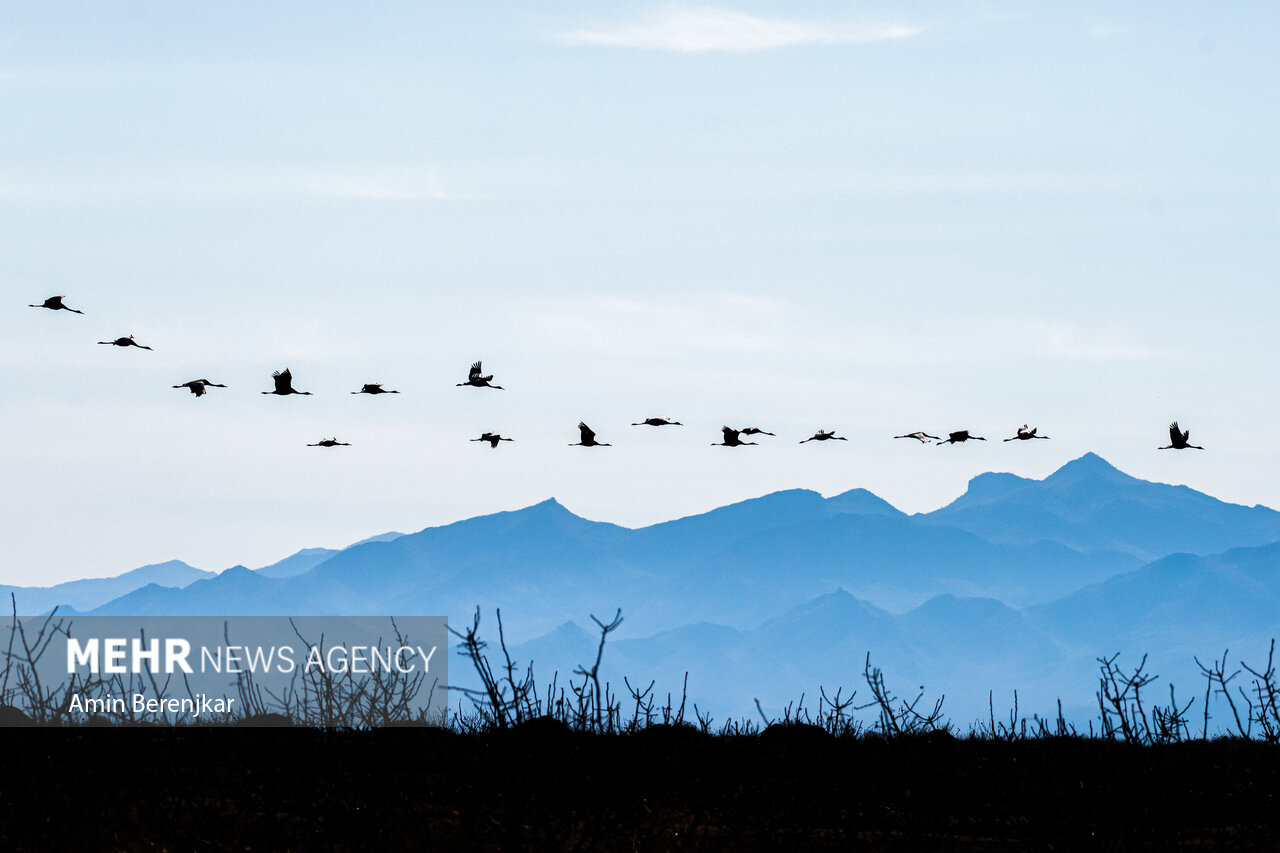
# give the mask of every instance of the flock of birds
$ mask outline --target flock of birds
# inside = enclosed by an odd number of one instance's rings
[[[971,440],[986,441],[984,437],[973,435],[968,429],[949,432],[946,439],[919,431],[893,437],[897,439],[914,439],[924,444],[960,444]],[[734,428],[722,426],[722,442],[714,442],[711,446],[735,447],[759,444],[754,441],[743,441],[741,436],[776,435],[757,427]],[[281,396],[294,395],[311,395],[311,391],[299,391],[294,388],[291,371],[287,368],[272,374],[274,389],[260,393]],[[492,384],[493,375],[483,375],[481,360],[470,366],[467,381],[458,383],[456,387],[476,387],[503,390],[503,386]],[[1170,444],[1156,449],[1205,449],[1189,443],[1189,430],[1182,430],[1176,421],[1169,425]],[[205,396],[209,388],[224,388],[228,386],[205,379],[195,379],[173,386],[175,388],[186,388],[197,397]],[[612,445],[598,440],[594,431],[584,422],[578,422],[580,440],[568,446],[607,447]],[[66,305],[64,295],[50,297],[32,307],[67,311],[80,314],[84,312]],[[1016,429],[1016,434],[1002,441],[1046,439],[1050,437],[1037,434],[1037,428],[1024,425]],[[820,430],[800,442],[848,441],[846,437],[836,435],[834,430]],[[133,347],[151,351],[152,347],[137,343],[132,335],[97,343],[122,347]],[[680,422],[664,417],[650,417],[631,425],[636,426],[683,426]],[[399,394],[398,390],[386,390],[381,383],[365,383],[361,389],[351,394]],[[501,442],[514,440],[492,432],[485,432],[472,442],[486,442],[495,450]],[[306,445],[312,447],[352,446],[333,437]]]

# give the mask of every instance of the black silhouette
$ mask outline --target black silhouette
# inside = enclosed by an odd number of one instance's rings
[[[320,442],[313,444],[308,444],[309,447],[319,447],[352,446],[348,443],[340,442],[335,438],[321,440]]]
[[[1043,439],[1049,439],[1050,437],[1036,434],[1037,428],[1028,428],[1025,423],[1022,427],[1018,428],[1015,436],[1002,440],[1005,442],[1016,440]]]
[[[576,443],[572,443],[568,446],[582,446],[586,447],[599,446],[613,446],[610,444],[596,441],[595,434],[583,421],[578,424],[580,432],[580,442]]]
[[[732,447],[748,445],[757,445],[757,442],[742,442],[739,437],[741,431],[724,426],[722,427],[723,441],[719,443],[712,443],[712,446],[727,446]]]
[[[51,296],[45,300],[42,304],[30,304],[29,307],[34,307],[45,308],[53,310],[65,310],[82,315],[84,312],[65,305],[62,301],[66,296]]]
[[[809,438],[801,441],[798,443],[805,443],[809,441],[846,440],[848,438],[836,436],[833,431],[820,430]]]
[[[747,427],[739,430],[740,433],[744,435],[753,435],[760,434],[774,436],[775,434],[756,427]]]
[[[287,395],[293,394],[310,395],[312,392],[304,392],[295,390],[292,386],[292,376],[290,370],[287,368],[282,371],[273,372],[273,379],[275,386],[274,390],[266,392],[261,392],[262,394]]]
[[[940,441],[940,437],[930,435],[922,431],[917,431],[915,432],[903,435],[894,436],[895,439],[904,438],[908,438],[915,439],[924,444],[928,444],[930,439]]]
[[[171,387],[176,388],[187,388],[197,397],[206,395],[208,387],[216,387],[223,388],[228,387],[222,384],[214,383],[206,379],[196,379],[177,385]]]
[[[490,382],[493,379],[493,375],[481,375],[481,361],[476,361],[470,368],[468,380],[463,383],[457,383],[457,387],[467,386],[480,387],[487,387],[499,390],[503,390],[503,386],[491,385]]]
[[[673,425],[683,425],[679,422],[675,422],[668,418],[650,417],[641,422],[630,424],[633,425],[648,425],[652,426]]]
[[[1203,447],[1189,444],[1189,430],[1184,431],[1180,431],[1178,423],[1175,421],[1169,425],[1169,431],[1171,444],[1157,449],[1198,449],[1203,450]]]
[[[484,432],[479,438],[469,440],[473,442],[482,442],[486,441],[490,443],[492,448],[497,448],[499,441],[513,441],[513,439],[503,437],[498,433]]]
[[[397,394],[401,392],[394,390],[388,390],[383,388],[381,383],[365,383],[360,391],[350,393],[355,394],[377,394],[390,393]]]
[[[960,431],[950,432],[947,440],[940,440],[936,443],[939,445],[955,443],[962,443],[968,440],[986,440],[985,438],[971,435],[968,430],[962,430]]]
[[[132,334],[131,336],[118,338],[112,341],[103,341],[98,343],[104,345],[112,345],[122,347],[135,347],[152,351],[152,347],[137,344]]]

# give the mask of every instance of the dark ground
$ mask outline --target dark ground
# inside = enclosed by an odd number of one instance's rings
[[[1217,740],[1152,748],[1080,739],[1048,739],[1017,742],[836,738],[792,731],[761,736],[713,737],[672,730],[608,737],[553,731],[464,735],[427,728],[335,733],[302,729],[170,728],[0,729],[7,769],[0,784],[0,850],[387,850],[1140,850],[1280,850],[1280,746]]]

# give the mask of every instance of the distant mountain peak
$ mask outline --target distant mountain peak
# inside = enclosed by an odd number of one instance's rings
[[[465,523],[481,519],[520,518],[560,518],[579,517],[552,496],[539,502],[514,509],[491,513],[464,520],[458,523]]]
[[[348,545],[347,548],[353,548],[362,545],[373,543],[379,543],[392,541],[405,535],[397,531],[390,531],[385,533],[369,537]],[[298,554],[306,554],[317,553],[329,550],[329,549],[318,548],[316,549],[304,549]]]
[[[1090,452],[1065,464],[1041,481],[1026,478],[1004,472],[990,472],[979,474],[970,480],[965,494],[948,507],[967,507],[998,502],[1029,488],[1035,489],[1043,484],[1058,489],[1086,484],[1107,485],[1112,486],[1121,484],[1142,482],[1120,471],[1096,453]]]
[[[1088,452],[1080,457],[1065,464],[1045,480],[1063,479],[1102,478],[1119,481],[1136,479],[1116,468],[1096,453]]]
[[[537,503],[515,511],[523,515],[532,515],[536,517],[566,518],[582,518],[562,504],[553,496]]]
[[[905,514],[888,502],[871,492],[863,488],[856,488],[828,498],[825,502],[827,507],[837,512],[862,515],[878,515],[901,516]]]
[[[1007,472],[987,472],[976,476],[970,479],[964,499],[969,502],[986,502],[999,500],[1033,482],[1025,478]]]

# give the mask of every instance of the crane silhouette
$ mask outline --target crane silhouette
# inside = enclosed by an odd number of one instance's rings
[[[650,417],[638,423],[633,423],[630,425],[647,425],[652,426],[675,425],[683,425],[680,423],[667,418],[655,417]]]
[[[936,440],[941,441],[940,437],[936,436],[930,435],[922,431],[916,431],[909,434],[894,436],[895,439],[906,438],[915,439],[923,444],[929,443],[929,440]]]
[[[723,441],[719,443],[712,443],[712,446],[724,446],[733,447],[749,445],[757,445],[757,442],[747,442],[741,441],[740,436],[741,430],[734,429],[723,425],[722,429],[723,437]]]
[[[41,304],[30,304],[29,307],[45,308],[52,310],[65,310],[82,315],[84,312],[65,305],[62,301],[65,297],[63,294],[58,296],[52,296],[48,298]]]
[[[1049,439],[1050,437],[1036,434],[1037,428],[1029,428],[1025,423],[1022,427],[1018,428],[1015,436],[1002,440],[1005,442],[1016,440],[1043,439]]]
[[[171,387],[176,388],[187,388],[197,397],[204,396],[207,392],[207,387],[216,387],[223,388],[228,387],[222,384],[214,383],[206,379],[196,379]]]
[[[400,391],[384,389],[381,383],[365,383],[360,391],[350,392],[353,394],[375,394],[392,393],[397,395]]]
[[[497,448],[499,441],[513,441],[513,439],[503,437],[499,434],[490,432],[484,432],[479,438],[471,439],[472,442],[489,442],[492,448]]]
[[[811,437],[801,441],[798,443],[805,443],[809,441],[846,440],[848,438],[836,436],[834,430],[828,431],[821,429]]]
[[[775,434],[756,427],[747,427],[739,430],[740,433],[744,435],[755,435],[760,434],[774,436]]]
[[[576,443],[572,443],[568,446],[582,446],[586,447],[601,446],[612,446],[611,444],[598,442],[595,437],[595,433],[583,422],[579,422],[578,427],[580,434],[580,442]]]
[[[102,345],[112,345],[120,347],[135,347],[151,351],[151,347],[138,344],[134,339],[134,335],[129,336],[118,338],[112,341],[103,341],[97,342]]]
[[[306,445],[310,447],[319,447],[352,446],[348,443],[340,442],[335,438],[324,439],[316,443]]]
[[[936,443],[939,445],[955,443],[962,443],[968,440],[986,440],[985,438],[972,435],[968,430],[959,430],[961,431],[950,432],[947,440],[940,440]]]
[[[1171,444],[1157,449],[1198,449],[1203,450],[1203,447],[1189,444],[1189,430],[1184,431],[1180,431],[1179,424],[1175,421],[1169,425],[1169,431]]]
[[[471,365],[469,373],[468,380],[463,383],[457,383],[457,387],[467,386],[480,387],[487,387],[499,390],[503,390],[503,386],[491,385],[490,382],[493,378],[493,375],[482,375],[482,361],[477,361]]]
[[[304,392],[295,390],[292,386],[292,377],[290,369],[287,368],[282,371],[273,372],[274,390],[260,393],[265,394],[281,395],[281,396],[293,394],[310,395],[312,392]]]

